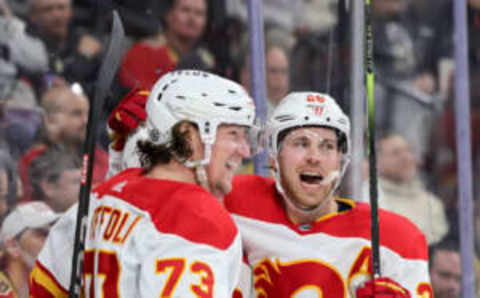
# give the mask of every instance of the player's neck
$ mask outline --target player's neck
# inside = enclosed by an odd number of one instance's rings
[[[170,47],[180,56],[182,56],[190,52],[195,47],[196,41],[196,40],[189,38],[183,38],[179,36],[177,36],[170,32],[166,32],[165,36]]]
[[[180,163],[175,161],[171,161],[170,163],[163,165],[157,165],[150,171],[146,175],[147,177],[157,179],[171,180],[181,182],[196,184],[195,174],[193,170]]]
[[[296,212],[294,209],[286,207],[286,212],[288,217],[292,223],[297,224],[306,224],[314,222],[324,217],[334,213],[338,212],[338,203],[332,198],[324,207],[319,209],[314,212],[305,214],[305,213]]]

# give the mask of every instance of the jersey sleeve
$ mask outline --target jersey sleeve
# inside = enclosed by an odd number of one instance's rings
[[[385,246],[381,249],[380,256],[382,264],[382,275],[392,279],[408,290],[413,297],[433,297],[433,291],[430,282],[428,263],[428,247],[425,235],[412,223],[407,219],[401,216],[388,212],[381,212],[384,226],[388,226],[385,229],[380,231],[381,240]]]
[[[68,297],[68,289],[70,285],[71,269],[71,264],[72,260],[76,219],[78,204],[75,204],[63,215],[51,229],[48,237],[37,259],[33,270],[30,275],[30,294],[32,298],[43,297]]]

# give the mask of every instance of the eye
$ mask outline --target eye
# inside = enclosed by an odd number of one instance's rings
[[[320,148],[325,151],[329,152],[333,152],[337,150],[336,142],[331,140],[325,140],[320,144]]]
[[[303,148],[308,147],[309,143],[306,139],[302,138],[294,140],[293,144],[295,147],[299,147]]]

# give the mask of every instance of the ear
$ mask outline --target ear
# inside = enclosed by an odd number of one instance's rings
[[[183,134],[183,132],[188,132],[187,139],[193,152],[192,156],[191,156],[190,160],[200,160],[203,158],[204,154],[204,145],[201,139],[199,131],[190,123],[186,122],[185,122],[180,125],[180,130]]]
[[[19,258],[21,254],[21,249],[19,244],[18,241],[12,238],[7,240],[6,240],[4,244],[5,252],[6,250],[7,254],[14,258]]]

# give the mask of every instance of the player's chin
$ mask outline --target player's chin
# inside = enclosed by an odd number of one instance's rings
[[[232,183],[231,179],[224,179],[226,180],[217,181],[212,188],[212,193],[219,197],[223,196],[231,192],[232,190]]]
[[[302,193],[297,196],[296,203],[297,207],[305,211],[313,210],[317,207],[322,204],[326,197],[321,194],[317,193]]]

